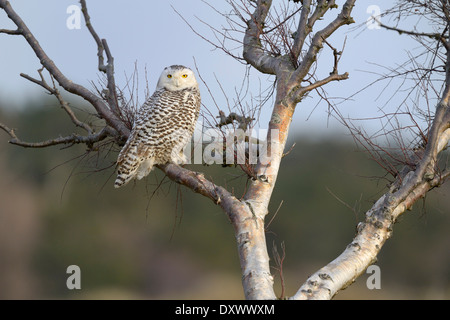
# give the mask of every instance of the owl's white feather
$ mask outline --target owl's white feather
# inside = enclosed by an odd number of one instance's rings
[[[174,65],[164,69],[160,77],[154,94],[144,103],[136,116],[129,138],[120,153],[117,161],[118,173],[114,186],[117,188],[126,184],[134,178],[141,179],[150,173],[155,164],[164,164],[170,162],[178,164],[185,163],[186,159],[183,153],[183,149],[191,138],[198,118],[200,106],[200,94],[195,76],[192,70],[186,67],[178,65]]]

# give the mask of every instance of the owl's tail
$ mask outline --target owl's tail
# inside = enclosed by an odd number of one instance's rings
[[[116,189],[126,184],[134,178],[141,179],[149,174],[153,168],[154,162],[154,158],[149,158],[144,160],[138,161],[138,164],[130,166],[128,161],[119,166],[118,171],[118,175],[115,181],[114,186]]]
[[[133,179],[136,173],[137,169],[139,165],[137,155],[136,157],[137,151],[137,147],[131,144],[131,139],[129,139],[121,151],[118,157],[117,164],[117,168],[118,174],[113,187],[118,188],[126,184]]]
[[[119,169],[117,177],[114,183],[114,187],[117,188],[118,188],[125,185],[134,178],[135,174],[131,174],[126,172],[119,171],[121,170]]]

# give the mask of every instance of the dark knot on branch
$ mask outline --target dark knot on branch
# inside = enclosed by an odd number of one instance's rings
[[[239,128],[245,131],[247,130],[249,125],[256,118],[242,116],[232,112],[227,117],[223,111],[219,111],[219,116],[216,117],[221,119],[220,120],[219,122],[216,126],[220,128],[225,125],[232,124],[234,120],[235,121],[239,124]]]

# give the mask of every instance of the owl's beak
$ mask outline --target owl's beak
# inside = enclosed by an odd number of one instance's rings
[[[179,79],[173,79],[175,80],[174,83],[176,87],[179,87],[180,83]]]

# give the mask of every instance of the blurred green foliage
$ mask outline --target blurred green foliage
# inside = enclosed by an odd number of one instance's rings
[[[7,144],[7,134],[0,134],[0,172],[3,178],[0,184],[0,219],[5,221],[0,239],[0,298],[154,298],[158,299],[171,298],[243,298],[240,282],[240,269],[232,226],[223,212],[209,200],[171,182],[155,169],[148,178],[117,190],[113,189],[114,163],[119,148],[106,145],[99,151],[86,152],[85,145],[68,147],[58,146],[42,149],[27,149]],[[351,142],[333,138],[310,142],[300,136],[289,139],[288,148],[295,142],[295,147],[283,160],[267,220],[267,244],[271,255],[274,244],[281,251],[281,244],[285,243],[286,255],[283,269],[289,295],[294,293],[307,276],[339,255],[355,234],[356,224],[364,218],[364,214],[386,189],[387,178],[379,166]],[[400,220],[378,258],[382,273],[382,289],[372,293],[364,287],[365,277],[338,296],[342,298],[449,298],[450,288],[450,214],[449,186],[431,192]],[[78,132],[61,109],[50,100],[37,102],[20,112],[0,112],[0,121],[18,129],[17,134],[25,140],[35,141]],[[202,172],[216,183],[225,186],[239,197],[243,194],[248,179],[239,168],[223,168],[219,166],[187,165],[191,169]],[[82,273],[82,290],[72,292],[66,288],[66,268],[73,264],[80,266]],[[91,113],[80,108],[76,111],[80,119],[102,125]],[[20,205],[26,198],[32,204],[23,210]],[[279,286],[276,265],[272,265],[279,292]]]

